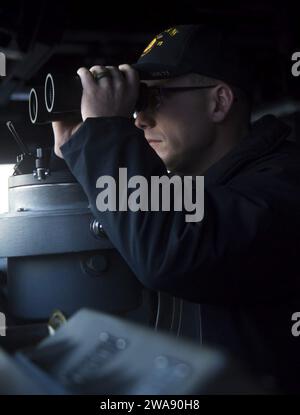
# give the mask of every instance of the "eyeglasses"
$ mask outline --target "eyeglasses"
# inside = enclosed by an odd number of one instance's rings
[[[198,86],[174,87],[165,87],[155,86],[149,87],[144,83],[140,83],[140,92],[138,100],[136,106],[134,116],[136,119],[136,113],[144,111],[149,108],[156,110],[160,107],[164,99],[168,97],[170,93],[174,93],[188,91],[204,89],[212,88],[218,85]]]

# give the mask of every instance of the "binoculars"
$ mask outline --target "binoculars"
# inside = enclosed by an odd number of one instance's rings
[[[54,75],[49,73],[46,77],[44,87],[37,87],[31,89],[29,97],[29,115],[30,119],[33,124],[43,124],[65,119],[68,115],[75,114],[80,114],[82,91],[82,84],[79,76],[69,77],[58,75]],[[135,107],[134,111],[142,111],[147,104],[147,92],[148,86],[144,83],[140,83],[139,95]]]

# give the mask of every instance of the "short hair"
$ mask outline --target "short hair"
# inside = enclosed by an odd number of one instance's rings
[[[229,86],[232,91],[235,98],[234,104],[238,114],[248,126],[251,120],[252,103],[249,94],[240,88],[221,80],[194,73],[188,75],[190,79],[193,84],[201,86],[207,86],[213,84],[222,82]]]

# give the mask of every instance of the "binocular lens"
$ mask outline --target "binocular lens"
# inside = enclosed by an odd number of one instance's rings
[[[54,83],[53,78],[51,74],[48,74],[45,81],[45,101],[48,112],[52,112],[54,104],[54,99],[55,95],[54,88]]]
[[[30,119],[33,124],[36,123],[38,111],[38,100],[36,91],[33,87],[30,92],[29,99],[29,113]]]

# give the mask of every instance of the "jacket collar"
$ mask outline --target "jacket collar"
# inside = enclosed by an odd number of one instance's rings
[[[253,160],[255,160],[271,152],[276,148],[287,138],[291,131],[290,127],[272,115],[266,115],[261,118],[252,124],[251,131],[248,136],[221,159],[208,169],[204,175],[206,184],[219,184],[224,183],[228,180],[247,164]]]

